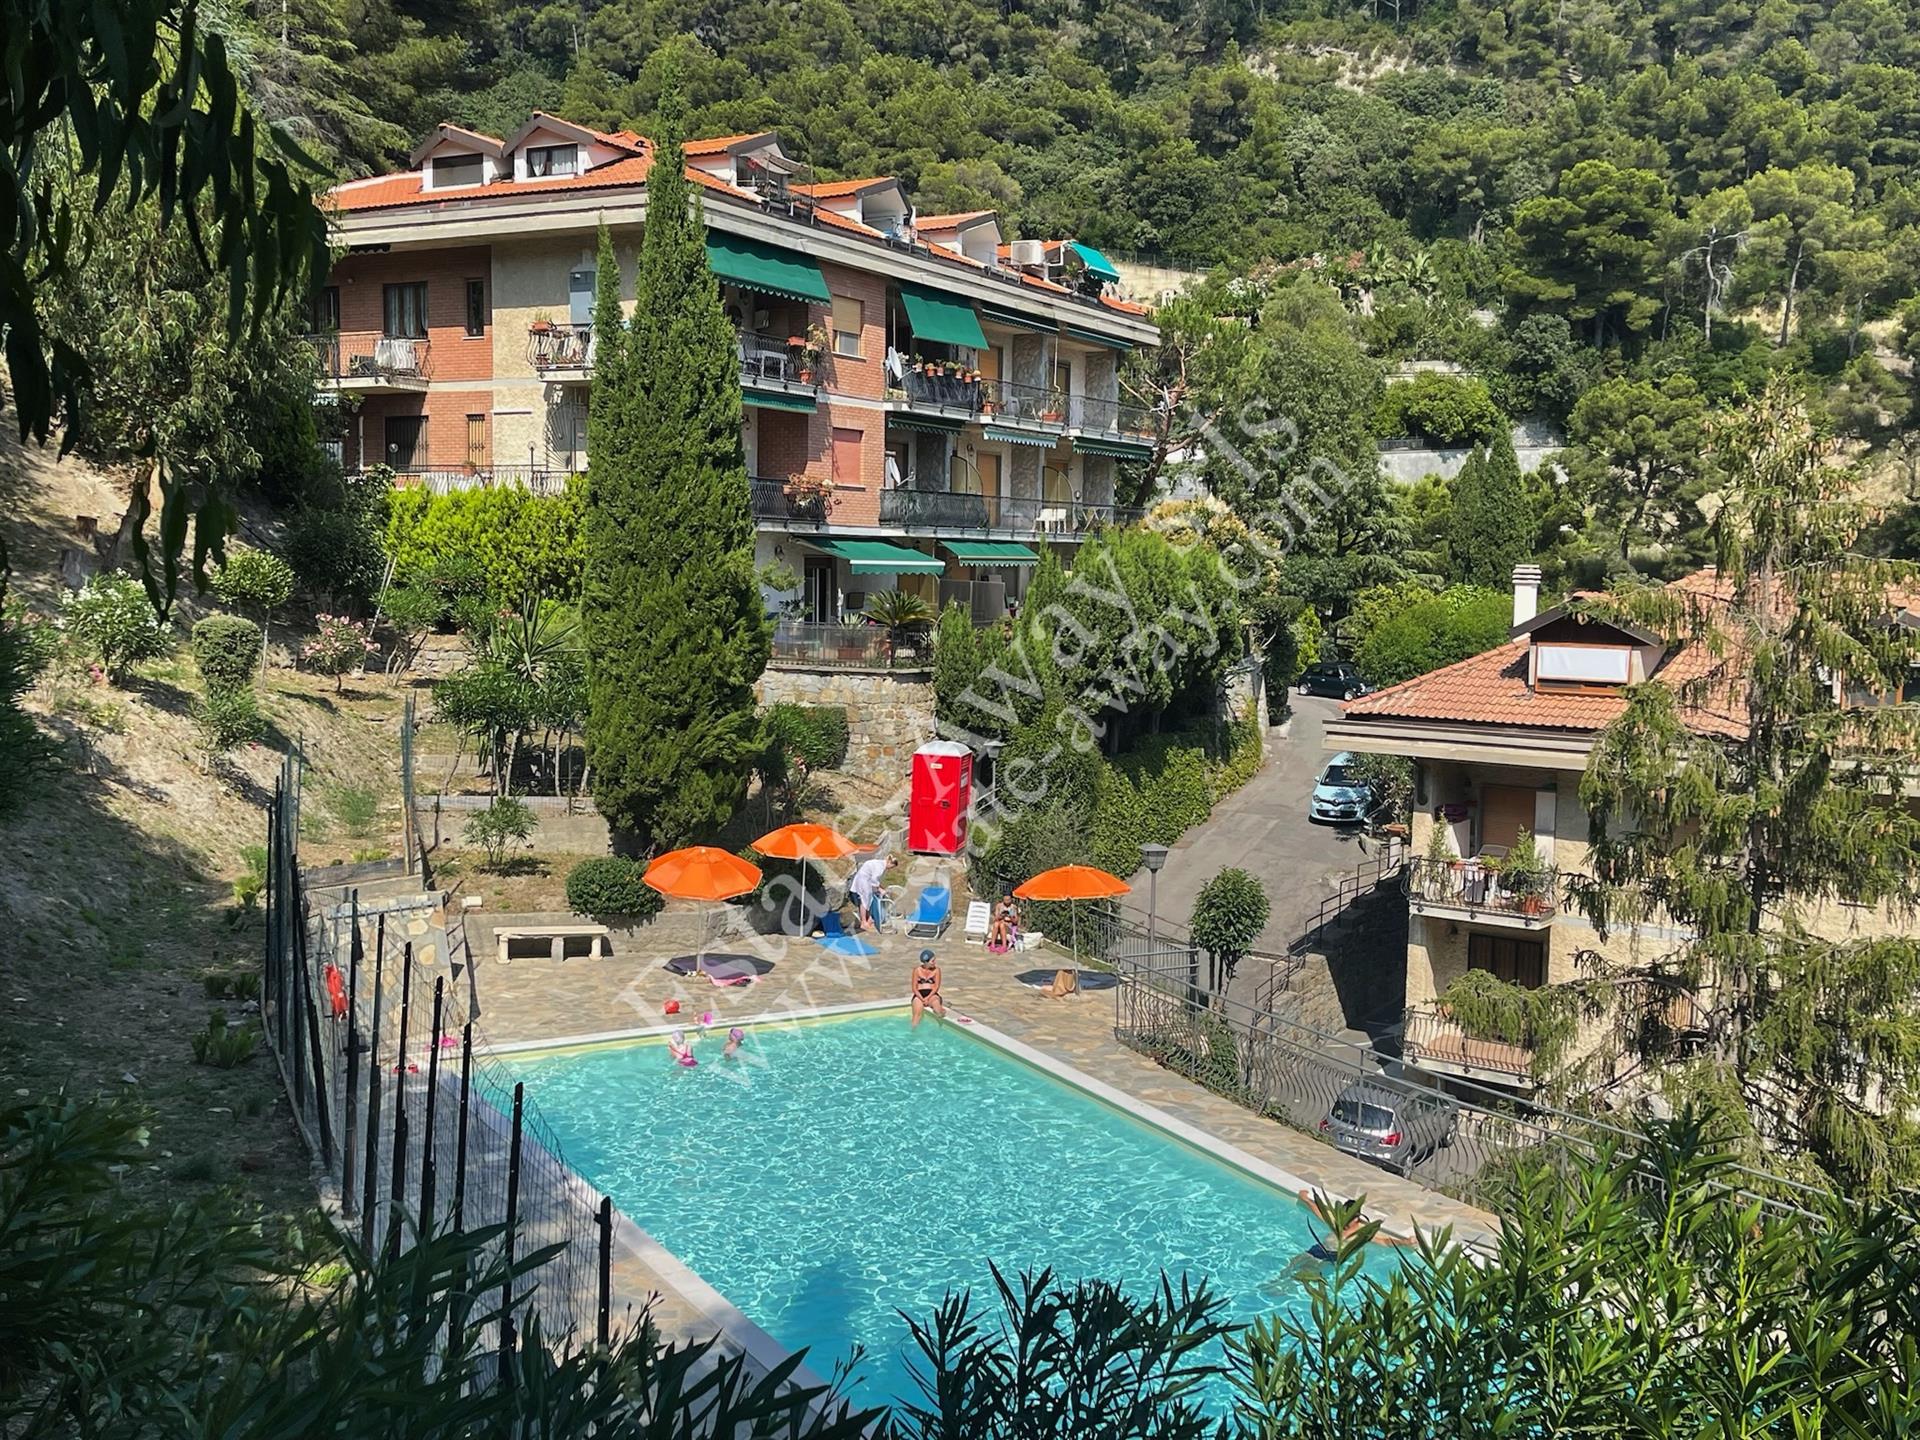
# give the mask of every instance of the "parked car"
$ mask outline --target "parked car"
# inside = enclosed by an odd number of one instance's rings
[[[1339,1150],[1404,1174],[1453,1141],[1459,1125],[1459,1103],[1443,1094],[1402,1090],[1380,1081],[1362,1080],[1349,1085],[1339,1095],[1318,1128]]]
[[[1301,695],[1318,695],[1350,700],[1369,693],[1375,688],[1364,679],[1351,662],[1337,661],[1310,666],[1302,672],[1297,687]]]
[[[1350,752],[1340,752],[1330,760],[1316,781],[1310,798],[1310,818],[1318,822],[1340,824],[1358,823],[1366,820],[1376,806],[1376,795],[1371,785],[1354,774],[1355,756]]]

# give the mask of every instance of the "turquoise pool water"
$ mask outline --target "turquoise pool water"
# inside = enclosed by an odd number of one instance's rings
[[[646,1042],[518,1059],[511,1066],[557,1135],[569,1163],[754,1321],[789,1348],[807,1347],[811,1368],[825,1376],[859,1343],[866,1352],[858,1398],[873,1404],[915,1393],[905,1367],[910,1337],[897,1311],[927,1317],[946,1292],[969,1287],[997,1313],[988,1261],[1008,1272],[1049,1265],[1065,1277],[1104,1276],[1147,1294],[1162,1270],[1208,1278],[1239,1320],[1304,1304],[1304,1291],[1287,1270],[1316,1240],[1316,1226],[1299,1201],[1038,1071],[956,1027],[929,1022],[914,1031],[902,1011],[750,1030],[744,1060],[722,1061],[719,1030],[697,1042],[698,1068],[672,1066],[662,1044]]]

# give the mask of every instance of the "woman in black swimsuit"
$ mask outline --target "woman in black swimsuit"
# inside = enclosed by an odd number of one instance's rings
[[[910,995],[912,1011],[912,1025],[917,1027],[925,1009],[930,1008],[942,1019],[946,1019],[946,1009],[941,990],[941,971],[931,949],[922,951],[910,983]]]

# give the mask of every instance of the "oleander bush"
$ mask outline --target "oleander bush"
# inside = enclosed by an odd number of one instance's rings
[[[765,718],[769,740],[778,744],[812,770],[837,768],[844,763],[848,752],[850,733],[848,715],[843,707],[779,702],[768,708]]]

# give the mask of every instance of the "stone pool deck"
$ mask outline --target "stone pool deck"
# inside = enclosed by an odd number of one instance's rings
[[[1489,1214],[1342,1154],[1312,1137],[1258,1116],[1155,1064],[1114,1037],[1116,1002],[1111,990],[1055,1000],[1016,981],[1016,974],[1059,963],[1049,952],[994,955],[962,939],[960,917],[937,942],[893,934],[878,937],[879,953],[870,957],[832,954],[810,939],[732,935],[707,943],[707,953],[747,954],[773,967],[751,986],[725,989],[667,972],[665,959],[694,950],[703,924],[698,911],[674,907],[643,928],[614,935],[612,957],[600,960],[516,960],[505,968],[493,961],[492,928],[512,918],[475,911],[466,917],[471,984],[486,1042],[497,1050],[653,1030],[711,1010],[717,1031],[758,1017],[905,1000],[911,966],[922,948],[934,948],[944,970],[944,991],[953,1006],[1006,1038],[1119,1093],[1107,1099],[1148,1108],[1234,1147],[1313,1190],[1338,1198],[1365,1196],[1368,1212],[1396,1235],[1451,1226],[1456,1237],[1471,1242],[1490,1239],[1496,1223]],[[616,1311],[655,1295],[653,1321],[669,1339],[703,1338],[721,1329],[753,1332],[717,1295],[636,1230],[628,1230],[614,1264]],[[681,1002],[680,1017],[663,1014],[669,998]]]

